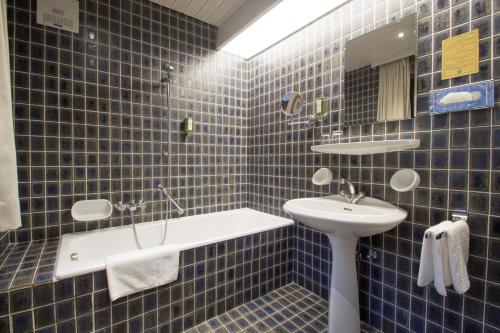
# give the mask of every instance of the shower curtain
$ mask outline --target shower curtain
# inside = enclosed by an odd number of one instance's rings
[[[407,119],[411,117],[410,84],[410,79],[411,75],[410,70],[410,63],[409,58],[405,58],[386,64],[379,66],[379,87],[378,102],[377,121],[385,121]]]
[[[16,156],[12,112],[12,107],[9,60],[6,1],[1,0],[0,23],[0,120],[0,219],[0,231],[15,229],[21,226],[20,206],[18,195],[18,190]]]

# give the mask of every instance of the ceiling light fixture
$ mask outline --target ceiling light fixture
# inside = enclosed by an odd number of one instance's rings
[[[282,0],[279,4],[275,6],[238,34],[223,46],[222,50],[237,54],[248,59],[276,43],[322,16],[350,0],[311,0],[307,1],[299,0]]]
[[[403,38],[405,35],[405,33],[404,32],[400,32],[398,35],[399,38]]]

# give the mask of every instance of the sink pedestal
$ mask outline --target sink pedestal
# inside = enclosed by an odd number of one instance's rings
[[[355,259],[356,247],[358,238],[349,233],[343,233],[338,231],[334,234],[326,234],[329,238],[332,251],[332,261],[329,302],[329,317],[328,333],[360,333],[359,301],[357,277]]]

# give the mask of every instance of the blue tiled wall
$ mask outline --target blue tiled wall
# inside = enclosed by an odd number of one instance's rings
[[[500,111],[496,108],[432,116],[428,110],[430,90],[490,79],[495,79],[496,90],[500,92],[500,2],[488,0],[380,0],[374,1],[354,0],[317,21],[255,57],[249,61],[249,206],[268,213],[284,216],[282,205],[289,199],[338,193],[337,184],[322,187],[313,185],[310,180],[314,172],[321,167],[331,168],[335,178],[346,177],[371,196],[389,201],[408,211],[408,217],[399,227],[383,234],[360,240],[359,249],[363,256],[358,270],[362,319],[385,332],[498,332],[500,327],[500,182]],[[409,120],[362,125],[346,126],[344,140],[356,141],[407,138],[421,139],[421,146],[417,150],[365,156],[342,156],[313,153],[309,146],[321,143],[322,136],[340,128],[344,110],[343,79],[343,46],[347,40],[386,24],[411,13],[417,13],[418,25],[417,86],[417,118]],[[468,266],[472,287],[465,295],[457,295],[451,287],[447,298],[437,295],[433,287],[420,288],[416,286],[422,237],[426,228],[447,218],[453,209],[469,211],[471,235],[471,254]],[[328,295],[330,253],[326,236],[299,225],[294,232],[294,280],[323,297]],[[480,29],[480,73],[448,80],[441,80],[441,40],[473,29]],[[319,97],[325,97],[330,107],[329,119],[313,129],[289,126],[279,107],[280,97],[288,90],[300,91],[306,102],[305,114],[313,114],[312,102]],[[420,186],[413,192],[398,194],[389,187],[389,179],[399,168],[414,168],[421,177]],[[366,255],[373,250],[377,252],[377,259],[367,260]],[[496,104],[500,103],[500,95],[496,93]]]

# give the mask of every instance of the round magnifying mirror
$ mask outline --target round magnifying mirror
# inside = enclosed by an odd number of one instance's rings
[[[296,114],[300,113],[303,107],[303,100],[300,94],[296,92],[286,92],[282,98],[281,103],[281,108],[282,112],[286,114],[288,116],[296,115]]]

